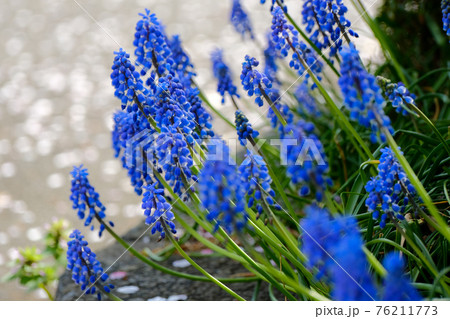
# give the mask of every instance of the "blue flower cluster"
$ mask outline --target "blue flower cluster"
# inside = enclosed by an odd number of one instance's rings
[[[450,1],[448,0],[441,0],[442,19],[443,25],[443,29],[449,38],[450,36]]]
[[[397,113],[399,113],[405,116],[408,115],[408,111],[411,112],[405,104],[411,104],[415,105],[415,100],[416,96],[409,91],[402,82],[394,83],[387,79],[377,75],[377,82],[380,86],[383,91],[383,95],[391,102]]]
[[[158,188],[158,183],[155,183],[144,187],[146,191],[143,196],[142,203],[142,209],[144,209],[144,214],[146,217],[145,224],[152,226],[151,234],[155,234],[157,230],[163,240],[165,237],[165,231],[163,225],[163,223],[167,225],[172,233],[175,234],[177,233],[175,225],[172,220],[174,220],[174,215],[171,210],[171,205],[169,204],[164,196],[164,188]]]
[[[269,109],[267,116],[270,120],[271,124],[273,128],[278,128],[279,133],[281,138],[284,138],[285,134],[290,130],[284,126],[279,120],[272,108],[272,107],[276,107],[280,114],[281,114],[288,124],[292,124],[294,119],[294,114],[290,109],[288,105],[284,104],[281,100],[281,96],[278,88],[272,87],[271,89],[267,89],[266,92],[270,100],[272,105]]]
[[[252,208],[256,202],[257,218],[259,218],[263,213],[263,207],[262,202],[269,206],[273,206],[276,210],[281,210],[281,206],[274,201],[275,193],[271,187],[272,180],[269,174],[267,166],[263,158],[259,155],[254,154],[248,150],[245,159],[239,167],[239,171],[242,183],[247,191],[248,198],[247,207]]]
[[[235,230],[240,231],[245,227],[248,217],[245,211],[245,190],[239,177],[236,170],[236,166],[229,154],[229,149],[222,140],[216,139],[209,140],[208,151],[208,157],[206,161],[199,177],[199,191],[200,199],[204,208],[208,211],[207,220],[215,222],[215,230],[222,226],[229,234]]]
[[[71,173],[72,177],[71,186],[71,192],[70,199],[73,203],[73,209],[78,210],[78,216],[81,220],[85,219],[84,226],[89,226],[96,217],[102,219],[106,217],[105,212],[105,207],[100,200],[100,197],[93,186],[89,182],[87,169],[82,165],[74,167]],[[101,237],[105,228],[104,224],[100,224],[99,236]],[[115,225],[110,221],[110,225],[113,226]],[[86,210],[88,210],[88,213],[86,217]],[[93,230],[93,225],[90,229]]]
[[[276,60],[281,57],[280,56],[273,41],[270,32],[267,36],[267,47],[264,51],[264,72],[271,82],[279,84],[280,83],[277,76],[278,67],[276,63]]]
[[[258,106],[263,106],[263,91],[271,88],[272,84],[268,77],[263,73],[259,72],[256,68],[260,63],[253,57],[246,55],[245,60],[242,64],[242,72],[240,76],[241,82],[245,91],[248,93],[248,96],[251,96],[255,95],[256,97],[255,101]]]
[[[307,25],[306,30],[310,35],[310,39],[314,42],[319,49],[324,49],[330,46],[330,57],[335,56],[337,52],[339,52],[342,46],[342,35],[349,40],[347,33],[354,37],[358,37],[358,34],[350,28],[351,22],[344,17],[348,10],[343,1],[344,0],[308,0],[304,3],[302,12],[303,20],[303,24]]]
[[[186,77],[188,81],[195,75],[194,71],[194,67],[189,57],[182,47],[182,43],[179,35],[175,35],[168,41],[168,45],[171,51],[171,57],[173,61],[172,69],[179,74],[180,78]],[[190,85],[190,83],[187,84]]]
[[[295,98],[296,98],[299,103],[299,107],[297,109],[300,114],[307,114],[312,117],[319,117],[321,114],[317,106],[315,99],[310,94],[308,86],[303,83],[297,87],[297,88],[294,93]]]
[[[374,177],[366,184],[365,189],[369,194],[365,203],[368,208],[369,212],[373,212],[373,218],[377,220],[380,216],[380,205],[382,213],[380,227],[384,228],[388,217],[392,219],[396,217],[397,219],[404,220],[403,214],[410,199],[405,192],[409,192],[412,197],[416,194],[415,188],[410,182],[402,167],[397,160],[392,150],[388,147],[381,150],[382,153],[378,167],[378,175]]]
[[[254,34],[253,34],[251,22],[247,14],[244,10],[241,5],[240,0],[233,0],[233,2],[231,14],[231,22],[236,31],[242,35],[244,38],[247,32],[249,36],[253,40],[254,38]]]
[[[88,242],[84,238],[84,237],[79,230],[74,230],[69,237],[73,239],[68,242],[67,259],[67,269],[72,272],[72,279],[76,284],[81,286],[81,290],[86,294],[93,294],[97,293],[98,300],[101,300],[101,289],[108,293],[115,287],[111,284],[107,284],[105,283],[108,278],[108,276],[103,270],[99,261],[97,260],[96,255],[88,246]],[[100,288],[102,288],[97,290],[96,285]],[[87,288],[90,284],[92,286]]]
[[[387,271],[387,275],[384,281],[384,285],[383,290],[381,296],[381,300],[386,301],[418,301],[422,300],[422,298],[416,289],[411,283],[408,277],[404,273],[405,263],[401,255],[396,252],[391,252],[387,254],[383,261],[383,265]]]
[[[235,113],[235,121],[237,132],[241,145],[245,146],[247,143],[247,139],[250,138],[256,138],[259,134],[259,132],[253,129],[251,124],[248,123],[249,121],[243,112],[239,110],[238,109]]]
[[[172,53],[168,44],[168,40],[163,27],[158,20],[155,14],[150,12],[147,8],[144,13],[139,14],[142,18],[137,22],[134,42],[132,44],[136,47],[135,54],[137,58],[136,63],[137,65],[142,67],[141,74],[144,75],[151,69],[152,65],[158,64],[156,71],[159,74],[165,74],[166,72],[171,70],[171,66],[175,63],[171,57]]]
[[[292,51],[292,58],[289,64],[291,68],[297,70],[299,74],[303,76],[305,73],[305,82],[309,77],[306,67],[307,68],[312,71],[320,81],[320,75],[322,68],[322,63],[317,58],[314,52],[303,42],[299,40],[297,32],[292,25],[288,24],[282,9],[277,6],[272,12],[272,39],[275,45],[275,47],[282,57],[288,56],[289,52]]]
[[[289,125],[287,129],[291,132],[283,139],[284,149],[288,152],[286,153],[287,169],[287,176],[290,177],[292,185],[300,186],[299,193],[300,196],[307,196],[313,193],[317,201],[322,201],[324,193],[328,186],[332,186],[332,180],[328,176],[329,166],[324,152],[324,148],[317,136],[313,134],[314,128],[314,124],[301,120],[295,125]]]
[[[355,121],[359,121],[361,125],[372,129],[371,140],[375,144],[378,140],[379,134],[382,142],[387,139],[380,131],[381,126],[387,128],[392,134],[393,130],[389,117],[385,115],[384,111],[385,101],[381,93],[381,89],[376,82],[376,78],[365,70],[360,61],[359,54],[355,47],[351,45],[342,49],[341,52],[342,59],[341,66],[341,76],[338,82],[344,97],[344,105],[350,110],[350,118]]]
[[[213,73],[215,77],[218,81],[218,85],[217,90],[222,97],[222,105],[225,101],[225,94],[228,93],[231,97],[235,96],[239,98],[239,96],[237,93],[237,88],[233,85],[231,72],[228,66],[224,63],[223,58],[223,51],[220,49],[215,49],[211,54],[211,59],[212,63]]]

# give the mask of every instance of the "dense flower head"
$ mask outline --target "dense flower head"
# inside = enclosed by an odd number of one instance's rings
[[[263,91],[272,87],[272,83],[264,73],[259,72],[256,68],[260,63],[253,57],[246,55],[245,60],[242,64],[242,72],[240,76],[241,82],[245,91],[248,93],[248,96],[256,96],[255,102],[260,106],[264,105],[263,104]]]
[[[303,18],[302,23],[307,26],[305,28],[307,35],[308,33],[310,39],[320,50],[328,48],[330,45],[330,36],[323,30],[321,26],[318,22],[318,16],[314,6],[314,0],[305,0],[303,4],[302,11],[302,16]],[[338,43],[340,44],[343,42],[341,41]]]
[[[448,0],[442,0],[441,3],[442,16],[443,28],[444,32],[446,32],[447,36],[450,37],[450,1]]]
[[[403,213],[405,212],[406,207],[409,202],[409,198],[405,192],[407,192],[413,197],[416,193],[415,188],[410,182],[406,174],[400,164],[397,160],[391,148],[387,147],[381,150],[382,153],[378,167],[378,175],[374,177],[366,184],[365,189],[369,194],[365,203],[368,208],[369,212],[373,212],[373,218],[378,219],[380,216],[380,211],[382,212],[380,225],[381,229],[385,227],[387,218],[396,218],[402,220],[404,219]]]
[[[163,27],[158,20],[155,14],[150,12],[147,8],[144,13],[139,14],[142,18],[137,22],[136,27],[135,38],[132,44],[136,47],[135,54],[137,58],[136,63],[137,65],[142,67],[141,74],[145,75],[151,68],[153,64],[155,68],[157,67],[156,71],[160,74],[165,74],[166,72],[171,70],[171,66],[175,63],[171,57],[172,53],[168,44],[168,40]]]
[[[181,77],[186,76],[190,78],[195,75],[194,71],[194,67],[189,57],[182,47],[182,43],[179,35],[175,35],[170,39],[168,41],[168,45],[171,51],[171,57],[173,61],[172,70],[173,70],[179,73]]]
[[[324,193],[328,186],[332,186],[332,181],[328,176],[329,166],[324,152],[324,148],[321,142],[313,132],[314,128],[313,124],[300,120],[294,125],[290,125],[286,128],[291,132],[283,139],[284,146],[286,150],[287,170],[287,175],[291,180],[292,184],[300,187],[298,192],[300,196],[307,196],[313,193],[317,201],[322,201]]]
[[[393,130],[389,117],[385,115],[384,111],[385,101],[381,93],[381,89],[376,82],[376,78],[371,74],[367,72],[361,64],[358,52],[354,46],[351,45],[341,50],[342,61],[341,64],[341,76],[338,82],[344,97],[344,105],[350,110],[350,118],[364,126],[372,129],[371,140],[374,143],[378,141],[378,135],[380,135],[381,141],[385,141],[386,137],[380,131],[381,126],[387,128],[392,134]]]
[[[69,237],[73,239],[68,242],[67,259],[67,269],[72,272],[72,279],[76,284],[81,286],[81,290],[86,294],[93,294],[97,293],[98,300],[101,300],[101,290],[96,287],[102,288],[102,290],[108,293],[115,287],[111,284],[106,284],[108,276],[103,270],[99,261],[97,260],[96,255],[88,246],[88,242],[84,238],[84,237],[79,230],[74,230]]]
[[[72,177],[71,186],[71,192],[70,199],[73,203],[73,209],[78,210],[78,216],[81,220],[85,219],[84,226],[89,226],[96,217],[102,219],[106,217],[105,212],[105,207],[100,200],[100,196],[95,190],[95,189],[90,183],[88,177],[88,170],[81,165],[74,167],[71,173]],[[100,238],[105,228],[101,223],[99,233]],[[109,223],[113,226],[112,222]],[[86,215],[86,209],[88,212]]]
[[[273,87],[266,90],[267,95],[270,99],[272,107],[270,107],[267,113],[267,116],[270,120],[272,128],[278,128],[279,133],[281,138],[283,138],[288,130],[287,130],[279,120],[272,108],[273,107],[277,108],[280,114],[281,114],[288,124],[292,124],[294,119],[294,113],[290,110],[289,106],[282,102],[280,93],[278,87]]]
[[[299,103],[299,107],[297,109],[300,114],[305,114],[305,113],[313,117],[319,117],[321,114],[319,110],[315,100],[311,95],[308,86],[303,83],[296,88],[294,95],[295,97]]]
[[[137,102],[143,104],[147,103],[147,97],[148,93],[144,86],[139,73],[135,70],[135,66],[129,61],[130,55],[122,49],[118,51],[114,52],[115,56],[112,68],[111,78],[112,80],[112,84],[115,89],[115,96],[121,100],[122,110],[127,109],[128,112],[138,112],[138,107]]]
[[[276,49],[275,44],[272,39],[270,32],[267,36],[267,47],[264,51],[264,72],[271,82],[279,84],[279,81],[277,76],[278,66],[277,67],[276,60],[281,57],[279,53]]]
[[[208,211],[207,220],[215,222],[215,230],[222,226],[229,234],[235,230],[240,231],[245,227],[248,217],[245,211],[245,190],[237,173],[235,163],[230,157],[228,148],[222,140],[213,139],[209,141],[208,150],[208,157],[206,161],[199,177],[199,191],[200,199],[204,208]]]
[[[249,122],[249,121],[243,112],[239,110],[238,109],[235,113],[235,121],[237,133],[241,145],[245,146],[247,143],[247,139],[250,138],[256,138],[259,134],[259,132],[253,129],[251,124],[247,122]]]
[[[241,5],[240,0],[233,0],[231,15],[230,19],[232,24],[236,31],[242,35],[244,38],[247,32],[251,39],[255,38],[253,33],[251,22],[247,14],[244,10]]]
[[[144,215],[146,216],[145,223],[148,225],[152,226],[151,234],[154,234],[158,231],[160,234],[161,238],[165,238],[165,232],[163,224],[167,225],[170,230],[173,234],[177,233],[175,225],[173,221],[175,217],[171,210],[171,205],[167,201],[164,195],[164,189],[158,187],[158,182],[147,186],[144,186],[145,190],[142,201],[142,209],[144,209]]]
[[[225,101],[225,94],[228,93],[232,97],[234,96],[239,97],[236,86],[233,85],[232,76],[231,72],[229,68],[223,60],[223,51],[220,49],[215,49],[211,54],[211,60],[213,69],[213,73],[215,77],[218,81],[218,85],[217,90],[222,97],[222,105]]]
[[[299,40],[297,32],[292,25],[288,24],[287,20],[281,8],[278,5],[272,12],[272,39],[276,49],[282,57],[286,57],[291,51],[292,57],[289,64],[291,68],[297,70],[300,75],[305,76],[305,82],[309,77],[306,67],[312,71],[320,81],[320,75],[322,68],[322,64],[317,58],[314,52],[303,42]]]
[[[380,76],[377,77],[377,82],[380,86],[382,88],[383,94],[392,104],[396,111],[396,112],[406,116],[409,112],[413,112],[408,110],[407,104],[411,104],[415,105],[415,100],[416,96],[410,92],[402,82],[394,83],[387,79]]]
[[[196,124],[196,131],[195,138],[198,138],[198,134],[202,138],[213,137],[215,134],[212,129],[211,116],[204,107],[200,98],[199,95],[200,92],[198,88],[194,87],[189,87],[185,89],[186,98],[191,107],[190,110],[194,117],[194,121]]]
[[[273,206],[276,210],[281,210],[281,206],[274,201],[275,193],[271,187],[272,180],[269,174],[267,166],[264,160],[260,155],[254,154],[248,150],[245,159],[239,167],[239,171],[242,183],[247,191],[248,199],[247,205],[249,208],[256,207],[257,215],[257,219],[263,212],[263,205]]]

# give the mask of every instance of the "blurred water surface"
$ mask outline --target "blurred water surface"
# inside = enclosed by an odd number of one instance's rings
[[[145,7],[153,11],[166,26],[169,34],[180,34],[186,49],[191,56],[198,74],[198,81],[216,105],[220,103],[210,69],[209,54],[215,46],[226,48],[225,56],[235,74],[236,82],[240,71],[240,64],[245,54],[261,55],[253,43],[245,43],[228,23],[231,1],[194,0],[95,0],[1,0],[0,6],[0,127],[0,276],[7,272],[6,264],[18,255],[16,248],[31,245],[41,247],[46,225],[54,218],[64,218],[70,221],[72,228],[80,228],[95,249],[109,244],[108,236],[99,241],[96,234],[85,229],[72,210],[69,199],[70,179],[69,173],[73,165],[84,163],[91,173],[90,182],[95,186],[107,208],[107,214],[116,223],[116,231],[123,233],[143,220],[139,202],[119,161],[113,158],[110,137],[112,113],[121,103],[114,98],[109,78],[113,52],[121,46],[131,54],[134,25]],[[251,15],[258,39],[262,44],[271,21],[268,5],[262,6],[258,0],[241,1]],[[364,59],[379,58],[380,52],[370,33],[359,20],[354,27],[362,36],[357,42]],[[30,294],[13,282],[0,285],[0,300],[32,300],[46,298],[41,292]],[[291,13],[299,21],[302,1],[286,1]],[[233,135],[219,119],[214,122],[214,131]],[[231,120],[234,109],[225,107],[224,111]],[[350,11],[350,20],[355,21],[358,17]],[[364,1],[370,6],[373,1]]]

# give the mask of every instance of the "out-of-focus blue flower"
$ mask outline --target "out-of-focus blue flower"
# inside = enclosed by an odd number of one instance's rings
[[[446,32],[447,36],[450,37],[450,27],[449,29],[450,23],[450,1],[448,0],[442,0],[441,3],[441,7],[443,18],[442,16],[443,28],[444,32]]]
[[[241,82],[245,91],[248,93],[248,96],[256,96],[255,102],[260,106],[264,105],[263,104],[263,91],[268,89],[272,87],[272,83],[264,73],[259,72],[256,68],[260,63],[253,57],[246,55],[245,60],[242,64],[242,72],[240,76]]]
[[[382,89],[384,96],[391,102],[397,113],[399,113],[405,116],[408,115],[408,108],[405,104],[411,104],[415,105],[415,100],[416,96],[409,91],[402,82],[394,83],[387,79],[377,75],[377,82]]]
[[[251,39],[255,38],[253,32],[251,22],[247,14],[244,10],[241,5],[240,0],[233,0],[231,15],[230,19],[232,24],[236,31],[242,35],[244,38],[247,32]]]
[[[237,132],[241,145],[245,146],[247,143],[247,139],[250,138],[256,138],[259,134],[259,132],[253,129],[251,124],[247,122],[249,122],[249,121],[243,112],[239,110],[238,109],[235,113],[235,121]]]
[[[378,133],[383,143],[386,139],[385,135],[379,131],[381,127],[386,127],[393,135],[393,130],[389,117],[385,115],[384,111],[385,101],[381,93],[381,89],[376,82],[376,78],[365,70],[361,64],[358,52],[352,44],[342,49],[341,52],[342,59],[341,66],[341,76],[338,82],[344,97],[344,105],[350,110],[350,118],[364,126],[372,129],[371,140],[375,144],[378,140]]]
[[[168,44],[167,36],[165,35],[163,27],[158,20],[155,14],[150,12],[147,8],[144,13],[139,14],[142,18],[137,22],[134,42],[132,44],[136,47],[135,52],[136,58],[137,56],[136,64],[142,67],[141,74],[144,75],[150,70],[153,64],[156,69],[159,74],[165,74],[166,72],[171,70],[171,66],[175,63],[171,57],[172,53]]]
[[[155,234],[157,230],[160,234],[161,238],[165,238],[165,232],[162,223],[165,223],[173,234],[177,233],[175,225],[172,220],[174,220],[174,215],[171,210],[171,206],[166,200],[164,196],[164,188],[158,188],[158,183],[155,183],[144,187],[146,191],[143,196],[142,203],[142,209],[144,209],[144,214],[146,217],[145,223],[152,226],[151,234]]]
[[[295,97],[299,103],[299,107],[297,109],[300,114],[305,114],[305,113],[313,117],[319,117],[321,114],[314,99],[311,95],[308,86],[303,83],[297,87],[297,88],[294,93]]]
[[[264,51],[264,72],[271,82],[279,84],[280,83],[277,77],[277,73],[278,67],[276,63],[276,60],[281,57],[276,49],[275,44],[272,39],[270,32],[267,36],[267,47]]]
[[[69,237],[73,239],[68,242],[67,259],[67,269],[72,272],[72,279],[76,284],[81,286],[81,290],[86,294],[97,294],[98,300],[101,300],[101,290],[96,288],[94,283],[108,293],[115,287],[111,284],[106,284],[108,276],[103,270],[99,261],[97,260],[96,255],[88,246],[88,242],[84,238],[84,237],[79,230],[74,230]],[[91,285],[93,287],[87,287]]]
[[[231,72],[228,66],[224,63],[223,58],[223,51],[220,49],[215,49],[211,54],[211,58],[214,76],[218,80],[218,84],[217,91],[221,94],[222,98],[222,105],[225,101],[225,94],[228,93],[231,97],[235,96],[239,98],[239,96],[237,93],[237,88],[233,85]]]
[[[309,75],[306,68],[307,68],[313,72],[320,81],[320,74],[322,69],[322,65],[315,55],[315,53],[303,42],[299,40],[297,32],[292,25],[288,24],[282,9],[277,5],[272,12],[272,39],[275,45],[275,47],[282,57],[286,57],[291,51],[292,57],[289,64],[291,68],[297,70],[300,75],[305,76],[305,80],[309,79]]]
[[[332,186],[332,181],[328,176],[329,166],[324,151],[323,145],[313,132],[314,128],[314,124],[299,120],[296,125],[289,125],[287,129],[291,132],[284,138],[283,142],[287,151],[287,176],[290,178],[293,185],[299,186],[299,196],[305,196],[314,194],[317,201],[322,201],[324,192],[328,186]]]
[[[173,70],[179,73],[181,77],[187,76],[189,79],[193,76],[195,76],[194,70],[194,66],[190,60],[190,58],[183,49],[181,40],[179,35],[175,35],[167,42],[171,52],[171,57],[173,61],[172,70]]]
[[[294,119],[294,113],[290,110],[289,106],[282,102],[280,93],[278,88],[273,87],[265,91],[270,99],[272,105],[269,109],[267,116],[270,120],[273,128],[278,128],[279,133],[281,138],[283,138],[288,130],[279,120],[272,108],[272,107],[276,107],[285,120],[286,120],[287,124],[292,124]]]
[[[73,203],[73,209],[78,210],[78,216],[81,220],[85,219],[84,226],[90,226],[94,218],[102,219],[106,217],[105,212],[105,207],[100,200],[100,196],[91,185],[88,178],[88,170],[81,165],[74,167],[71,173],[72,177],[71,186],[71,192],[70,199]],[[100,224],[99,236],[101,237],[105,228],[104,224]],[[113,222],[109,222],[111,226],[113,226]],[[86,217],[86,210],[88,210],[88,213]],[[92,225],[91,229],[93,229]]]
[[[330,47],[330,56],[333,56],[340,51],[343,42],[342,37],[346,33],[350,34],[351,36],[358,37],[358,34],[350,28],[351,23],[345,16],[348,10],[343,1],[344,0],[306,0],[303,5],[302,15],[303,17],[303,24],[305,24],[307,33],[310,34],[310,38],[320,50]]]
[[[381,211],[382,212],[380,225],[381,229],[385,227],[387,218],[396,218],[402,220],[404,219],[403,214],[410,199],[404,194],[406,189],[413,197],[416,193],[415,188],[410,182],[406,174],[396,158],[392,150],[388,147],[381,150],[382,153],[378,167],[378,175],[374,177],[366,184],[365,188],[369,195],[365,202],[369,212],[373,212],[373,218],[378,219]]]
[[[206,161],[199,177],[199,191],[200,199],[204,208],[208,211],[207,218],[210,221],[215,221],[215,231],[221,226],[230,234],[235,230],[240,231],[245,227],[248,217],[245,211],[245,190],[239,177],[236,170],[236,165],[230,157],[228,148],[222,140],[213,139],[209,141],[208,150],[208,157]]]
[[[423,299],[420,295],[416,289],[411,283],[408,277],[404,273],[405,264],[403,259],[398,252],[391,252],[383,259],[383,265],[387,271],[387,275],[384,281],[384,286],[382,291],[381,300],[386,301],[419,301]]]
[[[265,202],[267,206],[272,206],[281,211],[281,207],[274,201],[275,193],[271,187],[272,180],[269,174],[267,166],[263,158],[259,155],[254,154],[248,150],[244,161],[239,167],[240,176],[246,190],[247,190],[248,200],[247,204],[249,208],[256,207],[257,213],[257,219],[263,212],[263,205],[260,203]]]

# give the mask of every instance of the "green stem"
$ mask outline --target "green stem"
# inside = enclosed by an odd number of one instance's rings
[[[271,98],[269,97],[264,89],[260,84],[259,87],[259,88],[264,98],[269,105],[269,106],[275,114],[283,126],[286,126],[287,124],[286,120],[283,117],[277,108],[275,104],[278,101],[273,102]]]
[[[48,289],[44,284],[41,283],[40,282],[39,287],[44,290],[48,297],[50,301],[54,301],[55,300],[54,297]]]

